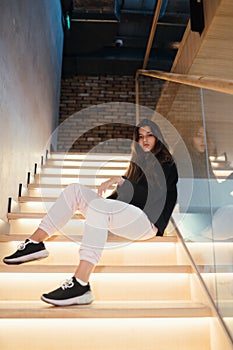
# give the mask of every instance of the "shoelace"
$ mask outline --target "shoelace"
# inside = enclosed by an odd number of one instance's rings
[[[17,250],[21,250],[25,249],[26,245],[32,242],[30,240],[26,242],[21,242],[17,248]]]
[[[64,290],[70,288],[72,288],[74,285],[73,278],[69,278],[71,279],[67,279],[61,286],[62,289]]]

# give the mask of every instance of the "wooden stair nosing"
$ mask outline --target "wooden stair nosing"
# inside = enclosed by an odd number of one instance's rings
[[[107,167],[111,166],[115,168],[116,167],[123,167],[123,166],[127,167],[130,162],[130,159],[93,159],[95,158],[85,159],[86,158],[81,159],[75,158],[77,159],[71,159],[66,158],[66,159],[59,158],[55,158],[53,159],[48,159],[46,163],[42,166],[42,168],[48,166],[48,167],[53,166],[69,167],[86,166],[95,166],[93,163],[97,163],[96,167],[100,166]],[[114,163],[114,165],[109,165],[109,163]]]
[[[45,215],[47,213],[42,213],[24,212],[11,212],[7,214],[8,221],[9,220],[26,219],[42,219]],[[72,219],[84,219],[84,217],[83,215],[78,213],[79,214],[75,214]]]
[[[36,183],[32,183],[28,185],[28,190],[41,189],[39,188],[44,189],[48,188],[55,189],[64,189],[69,185],[67,184],[44,184]],[[90,184],[85,184],[85,188],[86,187],[93,189],[96,189],[97,187],[96,185]],[[115,186],[112,186],[108,188],[111,190],[115,189]]]
[[[212,315],[211,309],[206,305],[199,303],[194,303],[191,301],[182,302],[172,301],[165,302],[155,301],[131,301],[124,302],[120,301],[108,301],[104,302],[100,301],[95,301],[91,304],[87,305],[76,305],[64,307],[56,307],[47,305],[41,301],[25,301],[21,302],[17,301],[12,302],[6,301],[0,301],[0,318],[4,319],[19,318],[25,319],[30,318],[100,318],[183,318],[190,317],[194,318],[199,317],[211,317]]]
[[[139,242],[148,243],[165,243],[165,242],[175,243],[179,242],[176,236],[156,236],[150,239],[142,241],[133,241],[133,242],[119,236],[115,235],[110,232],[109,231],[108,238],[108,242],[122,242],[141,243]],[[78,241],[80,242],[82,238],[82,235],[71,235],[67,236],[63,234],[56,234],[45,241],[48,242],[67,242]],[[28,238],[27,234],[20,234],[14,233],[16,234],[0,234],[0,242],[21,241],[22,241]]]
[[[99,153],[91,154],[83,152],[84,153],[69,152],[71,153],[53,152],[49,154],[51,155],[47,158],[47,161],[54,160],[60,160],[64,161],[69,160],[76,160],[74,161],[81,160],[79,161],[86,160],[97,160],[104,161],[102,160],[114,161],[118,162],[124,160],[126,161],[130,159],[131,155],[130,153],[128,154],[119,153],[110,155],[105,153]],[[55,156],[59,156],[58,158]]]
[[[189,274],[193,272],[192,266],[186,265],[126,265],[97,265],[95,268],[94,273],[111,273],[115,274],[128,273],[132,274],[137,273],[160,273],[164,274],[168,273]],[[41,273],[45,274],[50,273],[69,273],[77,268],[77,265],[65,265],[65,263],[60,265],[49,265],[43,264],[39,265],[37,260],[37,266],[35,262],[22,265],[0,265],[0,273]]]
[[[41,170],[43,171],[45,169],[61,169],[61,171],[64,170],[78,170],[80,169],[91,170],[95,169],[100,170],[98,169],[105,170],[109,170],[113,171],[116,170],[120,170],[125,171],[127,168],[127,166],[119,166],[113,167],[115,166],[110,166],[104,165],[99,168],[97,166],[91,165],[78,165],[74,166],[68,165],[61,165],[63,166],[57,165],[44,165]]]
[[[57,197],[42,197],[36,196],[38,197],[34,196],[22,196],[18,198],[18,202],[20,203],[35,202],[39,202],[37,203],[44,202],[55,202],[57,199]]]
[[[50,174],[52,173],[45,174],[41,173],[43,174],[37,174],[35,175],[35,179],[37,180],[41,178],[62,178],[86,178],[90,179],[101,178],[99,179],[104,178],[104,179],[106,178],[108,179],[112,176],[108,174],[102,174],[104,175],[98,174]],[[122,175],[124,175],[123,173]]]
[[[54,197],[38,196],[22,196],[18,197],[18,202],[20,203],[35,202],[39,203],[48,202],[54,202],[56,201],[58,197]]]

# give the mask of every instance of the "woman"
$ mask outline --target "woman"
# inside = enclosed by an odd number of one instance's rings
[[[82,212],[86,219],[82,242],[80,248],[80,262],[73,277],[67,281],[59,288],[49,293],[41,295],[42,300],[54,305],[88,304],[94,300],[89,283],[89,278],[100,258],[102,251],[107,240],[108,230],[115,234],[131,240],[143,240],[151,238],[156,235],[162,236],[171,215],[176,202],[177,196],[176,184],[178,179],[176,166],[167,148],[159,127],[150,120],[144,120],[135,127],[132,145],[132,156],[128,170],[124,176],[114,176],[100,185],[97,193],[77,183],[69,185],[63,192],[54,205],[43,219],[38,228],[26,241],[21,244],[15,253],[3,259],[6,264],[17,264],[49,256],[43,241],[60,229],[73,215],[76,210]],[[116,191],[106,199],[101,196],[114,184],[118,185]]]

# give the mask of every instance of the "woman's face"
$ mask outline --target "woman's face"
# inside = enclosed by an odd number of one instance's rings
[[[198,153],[202,153],[204,152],[206,148],[205,141],[204,128],[202,127],[201,126],[195,134],[193,138],[193,145],[196,151],[200,152]]]
[[[148,126],[144,126],[138,129],[138,142],[139,144],[145,152],[148,152],[152,150],[155,146],[156,142],[156,138],[152,133],[151,128]]]

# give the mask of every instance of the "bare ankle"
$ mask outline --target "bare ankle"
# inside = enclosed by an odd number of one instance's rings
[[[37,242],[41,242],[45,240],[49,237],[47,233],[41,229],[38,228],[30,237],[30,239],[31,239]]]

